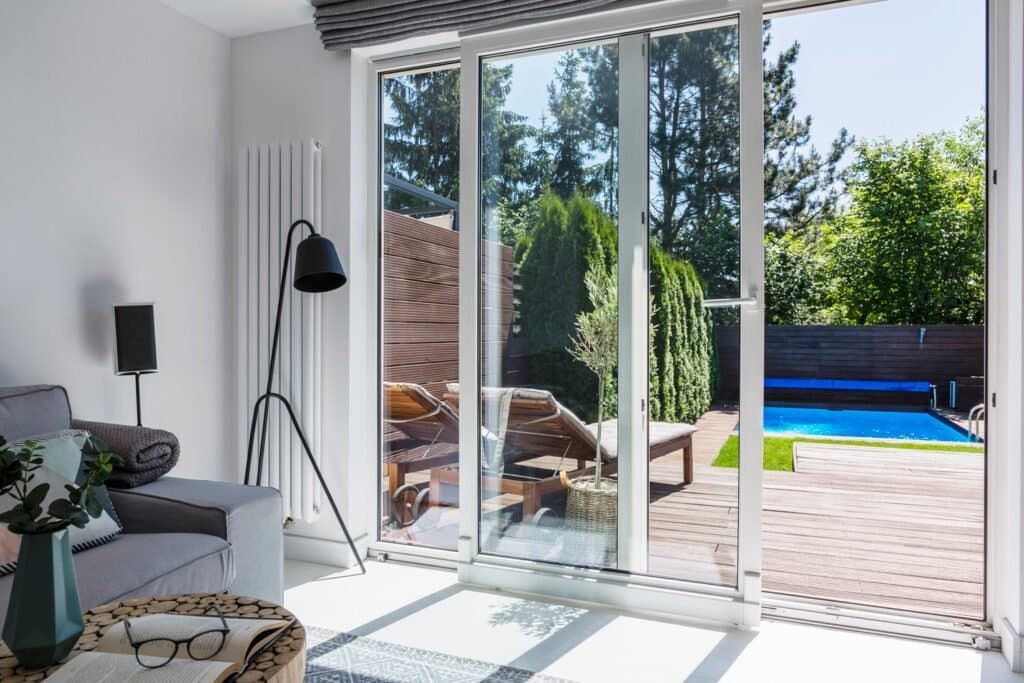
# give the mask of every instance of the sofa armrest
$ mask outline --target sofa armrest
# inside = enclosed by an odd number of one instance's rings
[[[109,489],[109,494],[126,533],[164,533],[179,532],[202,533],[223,538],[232,546],[237,575],[230,589],[234,593],[279,602],[283,599],[283,513],[280,493],[272,488],[170,477],[164,477],[156,481],[133,489]]]

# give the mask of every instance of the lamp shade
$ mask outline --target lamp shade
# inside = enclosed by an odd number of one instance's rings
[[[128,305],[116,305],[114,309],[116,350],[115,355],[115,373],[120,374],[157,372],[157,363],[153,304],[130,304]]]
[[[294,274],[294,287],[300,291],[314,293],[331,291],[342,286],[348,281],[333,243],[329,239],[318,234],[312,234],[304,239],[297,247]]]

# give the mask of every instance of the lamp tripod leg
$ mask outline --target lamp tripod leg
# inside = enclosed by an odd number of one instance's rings
[[[366,569],[363,562],[338,508],[319,468],[309,450],[306,448],[306,454],[314,470],[340,526],[352,553],[358,564],[362,574],[366,574]]]
[[[313,455],[305,435],[298,421],[290,402],[281,394],[274,392],[268,392],[259,397],[255,405],[249,433],[245,479],[246,484],[249,483],[252,461],[252,453],[258,415],[261,402],[269,404],[269,399],[273,398],[283,403],[288,412],[291,423],[297,434],[307,457],[328,500],[334,514],[342,530],[348,545],[363,575],[367,572],[365,566],[322,473]],[[257,461],[258,472],[262,470],[262,462],[263,456],[262,448]]]

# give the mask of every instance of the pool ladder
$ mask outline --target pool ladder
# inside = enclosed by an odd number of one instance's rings
[[[981,441],[983,440],[980,434],[980,429],[985,416],[985,403],[981,403],[973,407],[968,414],[968,432],[969,436],[972,441]]]

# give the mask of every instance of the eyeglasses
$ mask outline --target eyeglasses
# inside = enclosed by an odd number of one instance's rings
[[[226,641],[226,637],[230,630],[225,618],[218,608],[213,606],[205,613],[219,618],[222,626],[197,633],[186,639],[152,638],[136,641],[132,635],[131,624],[127,619],[124,623],[127,637],[135,652],[135,656],[140,666],[149,669],[156,669],[165,666],[174,659],[181,645],[185,645],[187,654],[194,660],[209,660],[221,651]]]

